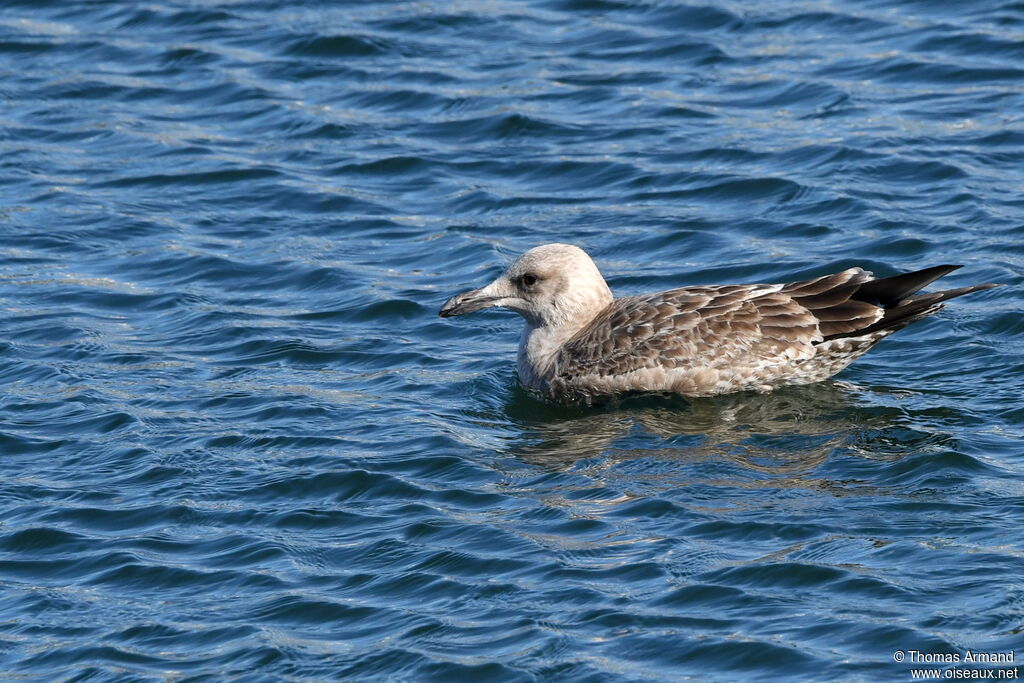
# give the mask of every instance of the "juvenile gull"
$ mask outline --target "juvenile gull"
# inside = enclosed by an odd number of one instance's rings
[[[886,336],[941,309],[946,299],[998,286],[985,284],[915,295],[920,289],[961,266],[943,265],[881,279],[858,267],[833,274],[786,284],[751,284],[683,287],[656,293],[615,299],[595,264],[583,249],[567,244],[547,244],[527,251],[490,285],[454,296],[439,310],[442,317],[456,316],[490,307],[503,307],[519,313],[526,321],[518,349],[518,374],[523,384],[557,401],[590,403],[594,398],[634,391],[672,392],[688,396],[706,396],[749,390],[767,392],[779,386],[817,382],[836,374]]]

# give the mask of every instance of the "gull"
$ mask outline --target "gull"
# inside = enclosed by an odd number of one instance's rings
[[[999,286],[989,283],[918,295],[920,289],[961,266],[942,265],[880,279],[857,267],[820,277],[783,284],[752,284],[691,286],[616,299],[589,255],[577,246],[557,243],[535,247],[521,255],[493,283],[452,297],[440,308],[440,317],[456,316],[492,307],[510,308],[526,320],[518,347],[517,370],[522,385],[560,403],[586,402],[631,392],[660,392],[695,397],[746,391],[767,392],[781,386],[819,382],[838,373],[888,335],[940,310],[947,299]]]

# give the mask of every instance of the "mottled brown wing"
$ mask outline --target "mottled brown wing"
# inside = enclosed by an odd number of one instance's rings
[[[719,367],[754,362],[793,360],[814,356],[814,346],[828,335],[867,327],[881,316],[879,307],[849,298],[861,284],[872,279],[869,273],[857,268],[819,278],[782,285],[736,285],[681,288],[649,295],[618,299],[562,347],[557,362],[557,376],[564,380],[583,375],[608,377],[646,368]]]
[[[565,378],[581,375],[607,376],[621,374],[644,367],[653,367],[660,357],[662,363],[669,363],[668,357],[680,357],[690,351],[697,338],[696,329],[703,319],[700,310],[715,298],[706,288],[684,288],[648,295],[622,298],[614,301],[586,327],[578,333],[561,348],[557,364],[557,374]]]
[[[791,297],[771,293],[778,286],[737,285],[714,287],[692,287],[618,300],[563,346],[558,359],[557,375],[566,380],[583,375],[603,377],[619,375],[646,368],[714,367],[743,357],[779,354],[789,344],[808,344],[820,337],[815,320],[806,310],[793,304]]]

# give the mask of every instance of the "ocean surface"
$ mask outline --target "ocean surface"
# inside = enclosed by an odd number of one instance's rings
[[[14,2],[0,7],[0,673],[2,681],[563,681],[910,680],[910,653],[1024,652],[1024,3],[1017,1],[769,0],[696,3],[604,0],[497,0],[441,2]],[[697,401],[642,397],[595,409],[553,407],[517,386],[514,358],[521,320],[499,310],[443,321],[436,313],[447,296],[486,283],[524,249],[558,240],[587,248],[620,296],[691,284],[790,281],[857,265],[883,275],[945,263],[964,264],[944,285],[998,282],[1008,286],[967,296],[886,341],[830,383]]]

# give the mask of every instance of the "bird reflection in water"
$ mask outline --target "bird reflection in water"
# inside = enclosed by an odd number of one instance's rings
[[[540,402],[518,387],[505,403],[505,416],[517,429],[517,436],[506,452],[529,464],[552,470],[568,470],[584,459],[601,458],[589,471],[593,475],[594,468],[609,471],[641,458],[660,462],[648,470],[666,486],[681,486],[680,464],[702,464],[702,483],[713,484],[719,479],[733,486],[833,489],[838,493],[867,482],[816,477],[812,475],[837,451],[858,457],[892,461],[949,437],[909,427],[905,409],[896,405],[897,397],[871,392],[834,381],[808,386],[785,388],[769,394],[746,393],[703,399],[645,395],[632,396],[598,408],[563,408]],[[643,478],[643,472],[633,471],[631,476]]]

